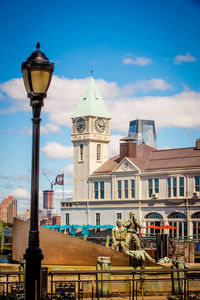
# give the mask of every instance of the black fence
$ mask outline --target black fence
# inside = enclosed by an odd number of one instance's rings
[[[48,272],[47,268],[43,268],[42,273],[42,299],[69,299],[73,300],[82,299],[99,299],[104,298],[109,299],[135,299],[133,300],[145,299],[145,297],[158,297],[165,296],[166,298],[171,295],[176,295],[185,300],[194,295],[200,295],[200,269],[156,269],[134,270],[104,270],[98,271],[94,270],[60,271],[52,271]],[[24,276],[24,272],[0,272],[0,294],[8,295],[9,294],[15,294],[19,300],[24,298],[24,287],[23,282]]]

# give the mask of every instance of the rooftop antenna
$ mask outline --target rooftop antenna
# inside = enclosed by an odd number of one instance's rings
[[[42,172],[42,173],[48,181],[49,182],[51,186],[51,190],[53,190],[54,181],[50,181],[46,174],[44,173],[46,172]]]
[[[184,129],[186,132],[193,146],[194,147],[195,147],[194,143],[187,129],[188,128],[184,128]]]

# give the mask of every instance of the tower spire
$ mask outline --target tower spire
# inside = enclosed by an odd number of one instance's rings
[[[90,73],[91,71],[91,77],[93,77],[93,69],[92,67]]]
[[[86,88],[84,92],[82,97],[78,103],[73,114],[72,118],[91,116],[106,118],[110,118],[110,114],[108,112],[102,97],[96,85],[95,81],[91,75]],[[91,74],[92,75],[92,71]]]

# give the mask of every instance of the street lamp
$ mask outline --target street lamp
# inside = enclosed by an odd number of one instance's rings
[[[24,255],[26,261],[25,278],[25,300],[40,300],[41,294],[41,262],[43,258],[42,250],[39,247],[38,213],[39,203],[39,160],[40,138],[40,117],[41,109],[44,104],[44,99],[47,95],[47,91],[50,84],[54,68],[54,64],[49,61],[45,54],[40,51],[40,44],[37,42],[37,50],[31,54],[31,56],[27,58],[26,62],[22,63],[22,68],[24,84],[27,92],[27,95],[30,99],[30,106],[32,106],[33,116],[32,120],[33,124],[32,141],[32,163],[31,186],[31,205],[30,226],[28,246]]]

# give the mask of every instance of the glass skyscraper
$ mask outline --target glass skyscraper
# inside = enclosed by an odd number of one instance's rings
[[[130,136],[137,139],[137,145],[141,145],[144,140],[145,144],[146,144],[155,148],[157,148],[155,124],[154,120],[149,120],[137,119],[129,122],[129,129],[128,136]]]

